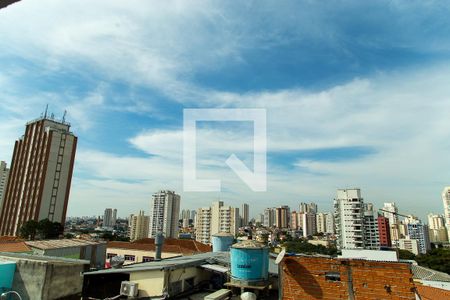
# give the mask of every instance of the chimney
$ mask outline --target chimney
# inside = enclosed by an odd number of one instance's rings
[[[160,261],[161,259],[162,248],[163,246],[164,241],[164,237],[162,232],[158,232],[155,237],[155,261]]]

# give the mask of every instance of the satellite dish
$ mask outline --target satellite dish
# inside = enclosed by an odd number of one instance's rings
[[[286,252],[284,248],[278,255],[276,259],[275,260],[275,264],[277,264],[277,265],[281,262],[284,257],[286,253]]]

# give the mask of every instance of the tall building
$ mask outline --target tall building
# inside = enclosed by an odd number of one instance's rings
[[[389,219],[385,217],[380,215],[377,219],[379,236],[380,246],[383,247],[392,247],[391,237],[390,232],[390,228]]]
[[[288,228],[289,225],[290,209],[288,206],[281,206],[275,209],[275,224],[277,228]]]
[[[378,221],[375,210],[372,203],[364,203],[364,246],[366,249],[379,250],[380,246],[379,235],[378,225]]]
[[[7,167],[7,166],[6,162],[2,161],[0,161],[0,214],[1,212],[4,194],[8,180],[9,174],[9,170]]]
[[[326,231],[326,214],[324,213],[318,213],[317,215],[316,213],[316,218],[317,232],[320,233],[325,233]]]
[[[103,227],[109,228],[113,228],[115,226],[117,219],[117,209],[107,208],[106,208],[104,212],[103,223]]]
[[[243,205],[242,203],[241,216],[242,222],[242,226],[247,226],[249,223],[249,205],[244,203]]]
[[[190,220],[191,214],[190,210],[188,209],[184,210],[182,210],[182,212],[180,216],[180,220],[182,220],[182,227],[185,228],[189,227]]]
[[[225,206],[222,201],[215,201],[211,207],[205,207],[197,210],[197,220],[195,224],[196,236],[196,240],[203,243],[211,243],[211,237],[215,234],[222,232],[229,233],[233,235],[238,235],[241,219],[239,213],[239,208],[235,208],[230,206]]]
[[[423,224],[419,219],[411,216],[407,217],[405,221],[407,228],[407,237],[412,240],[417,240],[419,251],[419,253],[424,254],[430,249],[430,242],[429,237],[428,226]]]
[[[447,232],[445,225],[445,220],[444,216],[440,215],[433,214],[429,214],[428,217],[429,233],[430,237],[430,241],[436,243],[441,243],[446,242],[448,241],[448,237]]]
[[[301,215],[301,219],[302,225],[301,225],[303,236],[304,237],[312,236],[313,235],[317,233],[316,220],[316,214],[312,212],[306,212],[302,213],[298,213]]]
[[[262,224],[266,227],[273,227],[275,224],[275,208],[266,208],[264,211],[264,224]]]
[[[302,202],[299,207],[299,212],[304,213],[317,213],[318,211],[317,204],[315,203],[308,203],[310,204],[304,203]]]
[[[203,207],[205,208],[200,208],[197,210],[195,226],[196,235],[196,240],[203,243],[207,244],[211,242],[211,207]]]
[[[383,209],[382,207],[383,212],[382,212],[384,217],[388,218],[389,222],[389,224],[397,224],[398,222],[398,217],[397,212],[398,214],[398,209],[395,203],[393,202],[389,202],[391,203],[384,203]]]
[[[70,130],[70,125],[64,121],[58,121],[46,115],[26,124],[25,135],[15,142],[9,178],[4,195],[3,205],[0,215],[0,235],[17,235],[21,226],[27,221],[48,219],[54,222],[65,223],[66,214],[69,196],[77,142],[77,138]]]
[[[334,214],[332,213],[327,213],[326,216],[326,233],[329,234],[335,234],[335,221]]]
[[[145,215],[143,210],[142,212],[142,210],[136,215],[132,215],[130,216],[129,227],[129,236],[131,241],[139,240],[140,239],[147,238],[149,234],[149,229],[150,217]]]
[[[360,189],[339,189],[337,192],[337,196],[334,200],[336,236],[338,249],[364,249],[364,204]]]
[[[450,243],[450,186],[446,187],[445,187],[442,193],[442,197],[444,208],[445,225],[447,229],[447,236],[449,240],[448,240]]]
[[[162,232],[166,238],[178,238],[179,227],[178,225],[180,210],[180,196],[173,191],[169,191],[160,191],[154,194],[153,194],[150,207],[151,214],[150,215],[150,220],[149,237],[154,238],[158,232]]]
[[[191,210],[190,215],[190,219],[194,221],[196,217],[197,212],[195,210]]]

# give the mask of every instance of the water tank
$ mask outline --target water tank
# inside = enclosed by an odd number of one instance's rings
[[[14,275],[16,267],[16,263],[14,262],[0,262],[0,292],[6,290],[10,290],[12,287]]]
[[[233,245],[234,241],[234,237],[232,234],[228,233],[221,232],[212,236],[212,244],[213,252],[230,251],[230,247]]]
[[[267,246],[253,240],[248,240],[232,245],[231,250],[231,278],[234,283],[241,283],[245,285],[258,285],[265,284],[268,279],[269,249]]]

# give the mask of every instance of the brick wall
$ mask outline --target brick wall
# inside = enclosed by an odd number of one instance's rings
[[[282,261],[280,279],[283,299],[289,300],[304,299],[352,299],[356,300],[381,299],[415,299],[414,285],[409,265],[404,263],[382,262],[360,260],[336,259],[317,257],[298,256],[296,257],[287,257]]]

